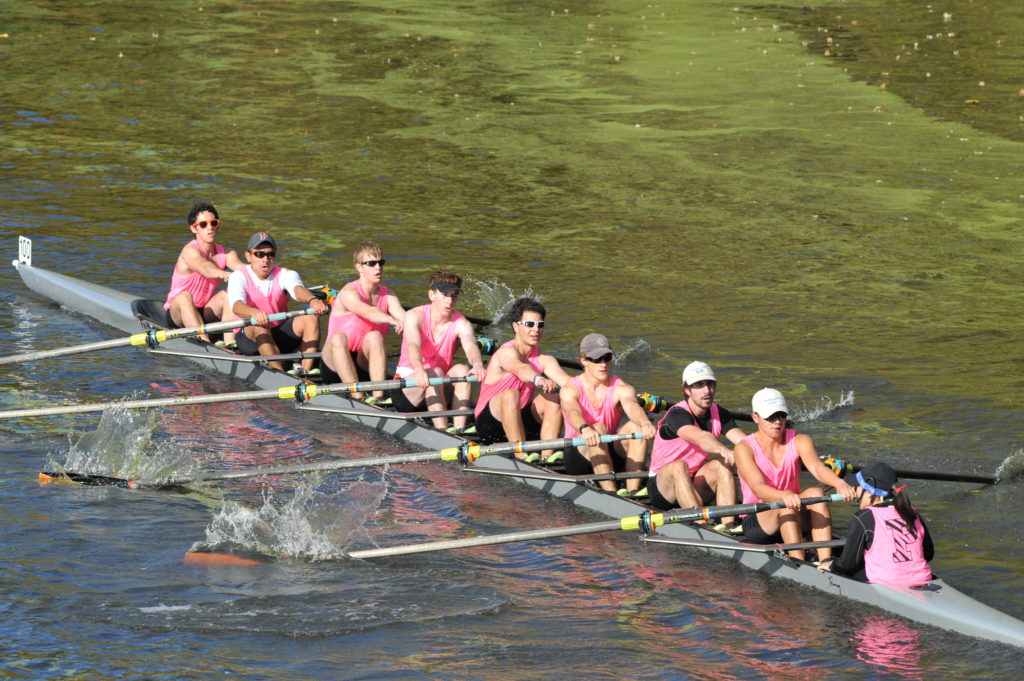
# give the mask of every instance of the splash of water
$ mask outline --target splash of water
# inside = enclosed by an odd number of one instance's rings
[[[325,494],[316,490],[320,480],[318,476],[306,476],[296,487],[291,499],[279,505],[272,491],[265,491],[262,505],[252,509],[231,501],[226,502],[207,527],[205,540],[196,542],[190,551],[242,551],[280,557],[284,556],[312,561],[343,559],[345,546],[352,540],[368,538],[364,521],[378,508],[386,493],[387,485],[382,481],[372,483],[360,480],[347,487],[343,494]]]
[[[170,442],[160,442],[153,439],[159,416],[154,412],[127,409],[122,406],[116,406],[104,411],[95,430],[83,433],[73,432],[69,435],[69,446],[63,463],[57,462],[51,453],[47,462],[53,469],[139,480],[164,479],[172,476],[189,476],[198,472],[199,462],[190,457],[187,451],[174,448]]]
[[[1009,482],[1024,476],[1024,449],[1017,449],[1001,462],[996,471],[996,479],[1000,482]]]
[[[820,397],[809,405],[805,403],[796,408],[791,408],[790,416],[795,422],[806,423],[817,420],[833,414],[846,407],[853,405],[855,400],[854,390],[845,392],[840,392],[837,401],[833,401],[831,397],[827,396]]]
[[[651,354],[652,348],[648,342],[642,338],[637,338],[628,345],[617,353],[615,353],[614,360],[617,365],[623,365],[634,356],[638,358]]]
[[[497,325],[507,321],[509,311],[515,300],[521,297],[530,297],[539,301],[543,298],[529,287],[520,294],[516,294],[510,287],[496,279],[480,280],[467,277],[468,281],[475,287],[477,300],[482,304],[487,314],[493,321],[493,325]]]

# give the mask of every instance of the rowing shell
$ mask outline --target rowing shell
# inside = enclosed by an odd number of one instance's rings
[[[868,604],[914,621],[984,639],[1024,648],[1024,622],[971,598],[938,578],[920,588],[896,589],[864,583],[828,572],[820,572],[810,563],[790,559],[781,552],[743,551],[738,540],[695,525],[675,524],[658,529],[659,542],[701,543],[700,549],[732,559],[752,569],[774,577],[780,577],[832,594]],[[72,311],[83,314],[129,334],[161,326],[158,316],[163,301],[152,301],[31,265],[31,241],[23,239],[15,267],[28,288]],[[339,415],[426,449],[439,450],[462,444],[462,440],[414,419],[394,418],[394,414],[339,395],[328,395],[318,400],[317,411],[336,411]],[[277,388],[298,383],[296,378],[255,362],[230,362],[227,352],[214,346],[177,339],[166,342],[165,347],[208,369],[250,382],[264,389]],[[637,515],[647,508],[643,504],[570,481],[524,478],[522,482],[588,509],[615,518]],[[513,472],[537,473],[539,468],[516,459],[485,455],[471,464]]]

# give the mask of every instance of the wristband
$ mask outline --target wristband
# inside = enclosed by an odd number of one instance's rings
[[[538,374],[536,375],[535,375],[532,382],[536,386],[539,379],[543,378],[543,374]]]
[[[588,423],[585,422],[583,423],[577,427],[577,431],[581,433],[583,429],[593,427]]]

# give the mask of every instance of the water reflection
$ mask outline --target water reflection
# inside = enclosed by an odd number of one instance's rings
[[[920,633],[898,618],[870,615],[857,628],[850,640],[857,658],[881,670],[912,681],[919,681],[925,678],[924,671],[920,665],[922,653],[920,645]]]

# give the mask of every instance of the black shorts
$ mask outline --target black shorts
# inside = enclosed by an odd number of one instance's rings
[[[285,354],[297,351],[302,343],[301,337],[297,335],[293,329],[294,318],[289,318],[280,325],[270,329],[274,342],[277,346],[280,353]],[[259,355],[258,347],[243,331],[235,335],[239,354],[252,356]]]
[[[357,374],[357,381],[364,382],[372,380],[367,369],[362,367],[357,360],[358,351],[349,351]],[[343,383],[341,377],[333,370],[328,367],[325,362],[321,361],[320,366],[324,383]]]
[[[564,472],[569,475],[586,475],[593,474],[594,470],[592,464],[580,447],[570,446],[564,450]],[[626,460],[624,456],[620,455],[613,444],[609,444],[609,451],[612,461],[613,470],[616,472],[624,472]]]
[[[678,507],[678,504],[667,500],[660,492],[657,485],[657,474],[648,478],[647,486],[648,496],[647,505],[651,506],[662,511],[667,511]]]
[[[773,544],[782,542],[781,534],[777,532],[771,535],[767,534],[761,527],[757,519],[757,514],[752,514],[745,515],[742,519],[742,525],[744,538],[744,542],[756,544]]]
[[[491,412],[488,404],[475,420],[477,434],[474,440],[480,444],[504,443],[508,441],[501,422],[496,419]],[[540,438],[540,424],[535,420],[530,404],[520,411],[526,440],[536,440]]]

